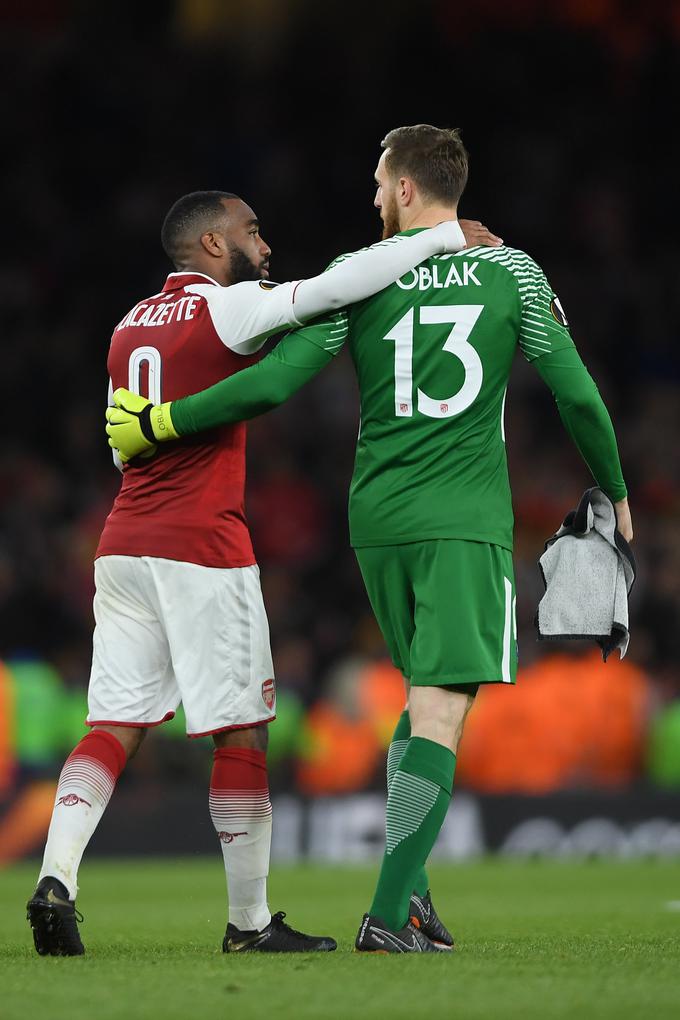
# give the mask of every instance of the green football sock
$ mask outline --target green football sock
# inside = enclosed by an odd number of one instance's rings
[[[373,916],[380,918],[393,930],[404,928],[409,916],[409,903],[416,879],[433,846],[445,817],[450,800],[456,759],[452,751],[442,745],[421,737],[411,737],[391,781],[386,808],[386,846],[376,890],[369,912]]]
[[[411,735],[411,729],[409,713],[406,709],[400,716],[397,722],[388,751],[386,768],[387,774],[387,789],[389,794],[391,784]],[[425,868],[421,866],[414,882],[414,891],[420,896],[425,896],[429,889],[429,880]]]

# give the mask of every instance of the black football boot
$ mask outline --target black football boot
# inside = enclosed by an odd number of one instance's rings
[[[450,933],[439,919],[432,903],[429,889],[424,896],[420,896],[415,893],[411,897],[409,910],[410,914],[410,922],[424,934],[440,949],[447,951],[453,950],[454,940]]]
[[[27,904],[27,919],[31,924],[36,951],[41,955],[64,956],[82,955],[85,951],[78,930],[78,922],[82,922],[83,916],[76,910],[75,902],[69,899],[68,892],[63,884],[55,878],[46,875],[39,883],[32,897]]]
[[[270,923],[260,931],[256,930],[242,931],[229,922],[222,945],[223,951],[228,953],[249,951],[270,952],[329,952],[337,949],[337,942],[329,936],[311,936],[295,930],[284,922],[285,912],[281,911],[272,915]]]
[[[397,931],[388,928],[381,919],[365,914],[355,941],[355,952],[370,952],[378,954],[420,952],[438,952],[441,950],[415,926],[409,922],[401,929]]]

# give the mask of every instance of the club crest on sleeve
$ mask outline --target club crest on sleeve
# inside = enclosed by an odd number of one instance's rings
[[[268,679],[262,683],[262,698],[268,710],[273,711],[275,703],[276,694],[275,693],[275,683],[273,679]]]
[[[568,321],[561,304],[557,296],[554,296],[550,304],[550,309],[553,316],[558,323],[564,327],[568,327]]]

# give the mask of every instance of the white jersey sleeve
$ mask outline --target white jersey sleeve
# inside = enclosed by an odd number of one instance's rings
[[[186,286],[185,291],[203,296],[206,300],[213,325],[222,343],[237,354],[248,355],[259,351],[268,337],[288,327],[300,325],[293,312],[293,296],[296,283],[287,283],[279,285],[264,280],[243,282],[227,287],[204,284],[191,284]]]
[[[465,238],[457,221],[450,220],[409,236],[399,235],[355,253],[352,258],[337,264],[318,276],[300,281],[276,285],[266,281],[245,282],[228,287],[221,287],[207,284],[190,284],[185,288],[187,292],[199,294],[206,299],[214,328],[224,344],[236,353],[246,355],[258,351],[270,335],[292,326],[299,326],[321,314],[333,311],[371,296],[386,287],[420,263],[433,255],[458,251],[465,247]]]
[[[466,246],[465,238],[458,222],[450,219],[412,235],[397,235],[353,254],[351,258],[335,264],[322,275],[299,282],[294,293],[294,308],[298,320],[306,322],[317,316],[365,299],[390,285],[415,266],[436,254],[457,252]]]

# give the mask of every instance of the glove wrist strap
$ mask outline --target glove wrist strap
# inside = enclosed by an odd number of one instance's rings
[[[154,431],[151,420],[151,415],[152,405],[147,404],[138,415],[141,430],[144,436],[150,443],[155,444],[157,440],[154,434]]]
[[[162,404],[148,407],[149,417],[149,425],[152,435],[152,441],[157,442],[162,442],[178,438],[179,434],[174,427],[170,411],[171,402],[166,402]],[[142,422],[142,428],[144,431],[144,425]]]

